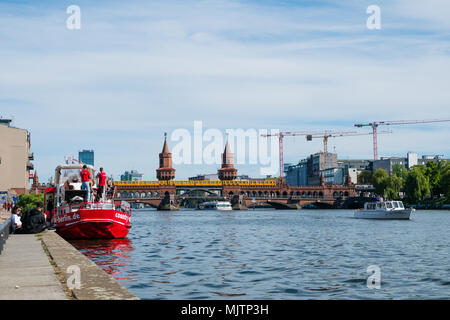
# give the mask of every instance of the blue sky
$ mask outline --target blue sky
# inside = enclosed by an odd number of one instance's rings
[[[193,120],[202,120],[205,128],[277,129],[292,131],[319,130],[354,130],[353,123],[381,120],[450,118],[450,80],[450,2],[443,0],[366,1],[362,0],[330,1],[190,1],[0,1],[0,117],[14,117],[14,125],[31,131],[35,167],[43,180],[50,178],[54,168],[67,155],[76,155],[79,149],[95,149],[96,162],[116,177],[125,170],[136,169],[144,173],[145,179],[154,179],[164,133],[183,128],[193,131]],[[394,134],[379,136],[379,155],[403,155],[410,150],[422,154],[443,154],[450,157],[450,132],[448,124],[392,127]],[[371,136],[331,139],[329,150],[336,150],[342,159],[372,157]],[[285,139],[285,162],[294,162],[322,149],[321,140],[306,143],[301,137]],[[382,30],[368,30],[366,8],[373,3],[381,7]],[[81,7],[81,30],[68,30],[66,8],[73,3]],[[217,170],[217,166],[177,166],[177,179]],[[260,168],[243,165],[238,167],[241,173],[257,176]]]

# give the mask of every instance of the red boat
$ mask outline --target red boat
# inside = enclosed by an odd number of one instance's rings
[[[100,200],[96,202],[89,201],[85,203],[86,195],[86,191],[81,189],[80,171],[84,165],[80,164],[72,164],[57,166],[55,174],[55,187],[49,188],[45,191],[46,214],[51,217],[51,221],[56,230],[59,235],[66,239],[103,239],[122,238],[126,237],[131,227],[130,225],[131,211],[129,204],[123,201],[121,204],[115,204],[112,199],[105,199],[104,195],[100,195]],[[94,168],[88,165],[88,169],[93,177],[95,172]]]

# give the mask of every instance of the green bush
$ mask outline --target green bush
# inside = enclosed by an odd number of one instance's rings
[[[22,208],[22,212],[36,207],[37,203],[42,202],[43,204],[44,200],[44,194],[42,193],[37,193],[39,194],[33,193],[29,193],[31,194],[23,194],[19,196],[19,201],[18,199],[17,205]]]

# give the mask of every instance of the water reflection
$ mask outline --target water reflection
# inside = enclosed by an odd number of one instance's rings
[[[417,223],[409,221],[390,221],[386,222],[352,219],[353,210],[289,210],[285,212],[256,210],[244,212],[229,212],[182,210],[175,212],[159,212],[151,210],[133,211],[133,226],[127,239],[95,241],[72,241],[72,244],[141,299],[379,299],[442,298],[448,296],[450,256],[447,251],[450,240],[450,212],[417,211],[413,218]],[[381,289],[375,291],[367,288],[367,266],[377,264],[382,268],[383,280]]]
[[[132,245],[131,239],[126,238],[121,239],[95,240],[75,240],[69,241],[73,246],[102,268],[107,273],[112,276],[117,280],[126,282],[132,279],[133,274],[126,273],[122,273],[130,263],[130,253],[135,249]]]

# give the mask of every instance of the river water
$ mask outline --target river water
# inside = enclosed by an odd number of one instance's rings
[[[450,295],[450,211],[415,211],[409,221],[384,221],[353,219],[353,210],[283,210],[211,211],[183,210],[172,212],[149,210],[133,210],[132,226],[128,238],[103,241],[70,241],[74,246],[91,259],[131,292],[141,299],[419,299],[448,299]],[[379,266],[381,282],[379,288],[368,288],[368,266]]]

